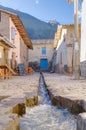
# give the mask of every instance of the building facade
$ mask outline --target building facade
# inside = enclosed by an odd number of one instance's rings
[[[55,56],[54,60],[55,72],[62,73],[66,73],[64,72],[71,73],[72,73],[74,68],[74,25],[60,25],[58,28],[58,29],[55,35],[54,44],[54,52],[55,50],[54,54]],[[80,42],[81,36],[80,31],[81,33],[80,24],[79,27],[79,44]]]
[[[86,0],[83,0],[82,3],[82,7],[81,20],[81,55],[80,59],[81,63],[81,74],[82,76],[86,76]]]
[[[3,64],[1,65],[8,64],[6,65],[10,64],[8,62],[8,54],[10,50],[10,49],[15,47],[8,39],[7,40],[5,36],[4,38],[4,36],[0,34],[0,65]]]
[[[53,50],[53,40],[50,39],[46,40],[42,39],[44,40],[32,40],[33,46],[33,51],[31,50],[29,50],[29,55],[28,53],[29,57],[29,61],[30,63],[33,62],[31,63],[36,63],[38,68],[38,69],[47,70],[49,69],[51,60],[52,60]],[[36,66],[35,64],[33,65]]]
[[[28,64],[28,48],[32,49],[32,43],[26,32],[26,31],[20,19],[17,14],[12,13],[5,10],[0,9],[0,30],[1,34],[7,38],[15,47],[15,48],[10,49],[9,53],[8,54],[9,66],[13,68],[15,68],[16,64],[23,63],[26,67]]]

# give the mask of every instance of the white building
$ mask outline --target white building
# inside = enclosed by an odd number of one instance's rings
[[[86,76],[86,0],[83,0],[82,5],[82,9],[81,22],[81,54],[80,58],[81,64],[81,74],[82,76]]]
[[[60,25],[58,28],[58,29],[55,35],[54,44],[55,56],[54,61],[55,59],[54,64],[55,68],[55,72],[62,73],[66,72],[71,73],[73,72],[74,68],[74,25]],[[80,31],[81,33],[81,27],[79,24],[79,44],[80,42],[81,36]]]

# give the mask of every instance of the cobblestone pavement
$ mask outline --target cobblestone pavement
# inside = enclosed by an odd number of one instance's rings
[[[45,81],[47,85],[49,90],[51,90],[54,95],[56,96],[60,95],[65,96],[70,96],[71,98],[80,99],[80,100],[83,99],[85,100],[86,98],[86,79],[84,78],[83,78],[79,80],[74,80],[74,78],[70,76],[61,75],[55,74],[47,74],[49,73],[45,74],[44,72],[44,75]]]
[[[18,114],[19,115],[25,114],[26,110],[26,106],[29,104],[33,105],[37,104],[38,100],[38,96],[39,80],[39,76],[41,76],[37,73],[32,73],[34,74],[23,76],[13,76],[12,79],[0,79],[0,130],[11,130],[9,129],[19,130],[19,125],[20,123]],[[17,114],[14,114],[15,113]]]
[[[12,79],[7,79],[3,80],[5,79],[0,79],[0,98],[2,95],[2,98],[5,96],[15,97],[24,96],[25,93],[28,92],[32,92],[37,93],[38,92],[39,80],[39,76],[41,76],[37,73],[32,73],[34,74],[23,76],[13,76]]]
[[[39,76],[41,76],[37,73],[34,73],[30,75],[20,76],[13,76],[12,79],[0,79],[0,113],[4,114],[5,113],[14,113],[12,112],[16,113],[14,112],[15,110],[17,114],[19,110],[17,110],[17,105],[20,103],[23,107],[24,105],[22,104],[26,104],[27,99],[36,97],[38,96],[39,80]],[[21,111],[21,108],[20,109]]]

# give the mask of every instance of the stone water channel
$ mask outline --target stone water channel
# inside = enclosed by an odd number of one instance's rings
[[[31,108],[27,108],[26,113],[23,117],[20,118],[20,130],[76,130],[77,122],[77,117],[74,115],[73,115],[66,110],[68,109],[65,109],[58,107],[53,106],[50,99],[44,83],[43,77],[41,76],[40,75],[40,79],[39,96],[39,105]]]

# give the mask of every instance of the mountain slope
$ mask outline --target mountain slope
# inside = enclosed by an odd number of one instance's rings
[[[18,14],[24,25],[28,34],[31,39],[53,39],[56,31],[57,29],[57,27],[59,23],[58,22],[54,24],[44,22],[26,13],[16,10],[6,7],[0,5],[0,8],[10,11],[14,13]]]

